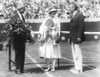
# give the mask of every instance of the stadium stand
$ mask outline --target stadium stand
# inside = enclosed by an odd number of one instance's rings
[[[47,17],[48,10],[53,7],[58,9],[59,18],[68,18],[67,11],[68,11],[68,7],[69,3],[73,1],[74,2],[78,4],[79,10],[83,13],[86,18],[99,18],[100,16],[100,12],[99,14],[100,10],[100,0],[48,0],[50,1],[44,0],[3,0],[3,1],[1,0],[0,3],[0,19],[8,19],[15,9],[14,10],[15,5],[18,6],[20,4],[24,4],[26,10],[25,13],[25,18],[28,19],[41,19]]]

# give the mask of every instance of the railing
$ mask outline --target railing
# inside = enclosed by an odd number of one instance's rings
[[[100,38],[100,18],[85,18],[85,25],[86,23],[85,29],[85,33],[86,37],[93,38],[96,36],[96,37]],[[29,23],[32,27],[35,34],[38,34],[39,28],[44,19],[26,19],[27,23]],[[70,19],[59,19],[61,24],[61,33],[66,34],[68,34],[69,33],[68,28],[68,24],[70,21]],[[0,32],[5,24],[9,19],[1,19],[0,22]],[[7,37],[5,36],[4,36],[1,32],[0,34],[0,38],[4,39]]]
[[[44,19],[26,19],[27,22],[32,23],[39,23],[43,22]],[[100,22],[100,18],[85,18],[85,22]],[[65,22],[69,22],[71,20],[69,19],[59,19],[61,23]],[[5,23],[10,19],[0,19],[0,23]]]

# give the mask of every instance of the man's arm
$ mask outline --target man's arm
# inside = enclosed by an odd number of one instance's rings
[[[85,24],[84,19],[84,17],[81,13],[79,16],[79,31],[78,38],[82,38],[82,36],[84,33]]]

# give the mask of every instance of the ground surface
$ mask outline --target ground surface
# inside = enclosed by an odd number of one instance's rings
[[[39,44],[38,43],[32,44],[31,45],[27,43],[26,46],[26,52],[25,69],[25,73],[21,75],[19,75],[15,74],[14,70],[15,68],[13,64],[12,65],[12,71],[9,71],[8,68],[8,52],[5,52],[5,50],[0,51],[0,77],[100,77],[100,42],[98,41],[92,41],[90,42],[84,42],[84,43],[80,45],[82,50],[83,58],[83,62],[84,72],[79,74],[74,74],[70,72],[70,69],[74,68],[73,67],[73,61],[71,51],[70,44],[69,44],[66,42],[64,42],[60,43],[62,55],[62,59],[60,59],[60,67],[58,68],[57,64],[56,67],[56,71],[54,72],[44,72],[44,68],[46,67],[46,64],[44,59],[40,59],[40,57],[38,55]],[[14,60],[14,51],[12,51],[12,60]]]

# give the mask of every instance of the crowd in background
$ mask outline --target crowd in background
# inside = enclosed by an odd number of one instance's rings
[[[79,9],[83,14],[86,18],[100,18],[100,0],[38,0],[40,1],[36,0],[37,1],[33,0],[22,0],[24,1],[20,0],[6,0],[2,1],[2,0],[0,2],[0,19],[8,19],[12,14],[14,10],[15,12],[15,8],[13,8],[19,5],[19,3],[24,5],[26,10],[25,9],[25,14],[24,14],[26,19],[39,19],[46,18],[48,16],[48,12],[50,8],[56,8],[58,11],[58,17],[60,18],[64,18],[62,19],[67,18],[68,18],[68,7],[70,2],[74,2],[78,4]]]

